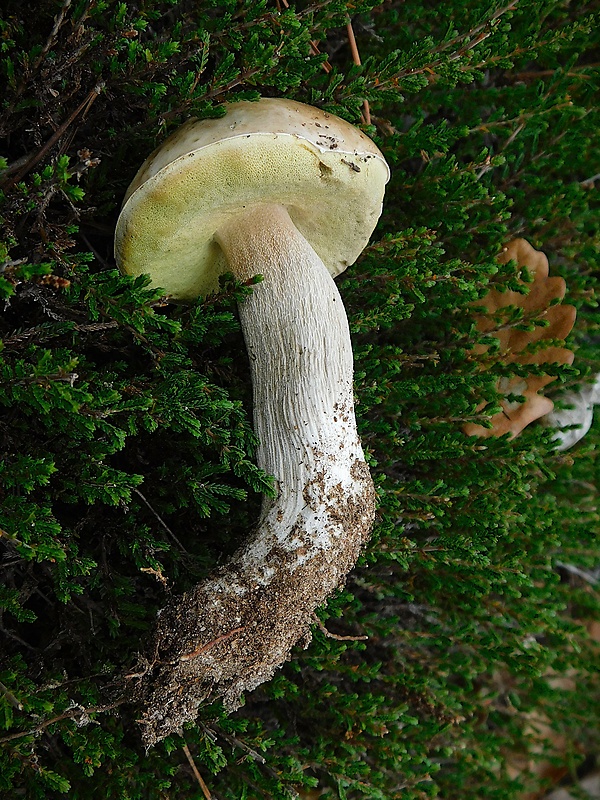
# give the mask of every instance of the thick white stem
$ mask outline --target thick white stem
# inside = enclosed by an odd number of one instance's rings
[[[212,693],[221,696],[229,710],[239,706],[242,695],[263,683],[288,659],[295,643],[308,644],[315,609],[343,584],[371,530],[375,507],[375,492],[356,431],[353,405],[351,344],[346,316],[338,290],[318,255],[295,228],[286,209],[276,205],[255,206],[218,231],[217,238],[235,275],[242,281],[260,272],[265,278],[239,308],[252,371],[255,428],[259,441],[258,464],[277,479],[277,498],[265,500],[258,527],[227,564],[160,612],[153,661],[137,694],[146,706],[142,722],[144,740],[150,745],[195,717],[199,704]]]
[[[259,531],[244,547],[244,564],[266,569],[264,556],[276,544],[285,548],[301,563],[310,557],[315,549],[329,550],[336,547],[336,537],[346,535],[336,504],[341,506],[364,494],[364,456],[356,431],[353,396],[353,357],[347,317],[338,289],[323,262],[293,224],[285,207],[274,205],[255,206],[218,232],[217,238],[236,277],[242,280],[260,272],[264,279],[240,306],[240,316],[251,367],[254,399],[254,427],[259,441],[258,464],[277,479],[277,502],[265,499]],[[372,508],[364,511],[372,518]]]

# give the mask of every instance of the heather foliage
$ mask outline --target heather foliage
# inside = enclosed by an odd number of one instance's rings
[[[549,255],[552,273],[564,276],[579,317],[568,344],[577,353],[573,367],[553,368],[552,396],[600,370],[597,300],[600,247],[599,77],[600,5],[552,0],[500,3],[487,0],[326,2],[147,0],[41,0],[33,5],[5,0],[0,15],[0,298],[0,575],[0,795],[9,798],[205,798],[188,754],[216,799],[286,798],[317,785],[325,798],[509,800],[537,790],[550,773],[573,772],[599,749],[597,647],[587,633],[600,608],[594,574],[599,562],[597,492],[600,421],[572,452],[556,453],[549,430],[533,424],[516,440],[466,438],[460,426],[498,411],[498,378],[511,372],[492,346],[481,359],[473,310],[490,286],[517,287],[514,263],[500,266],[494,258],[507,239],[521,235]],[[191,586],[233,551],[256,521],[262,492],[272,492],[272,480],[255,467],[249,377],[235,306],[253,288],[224,277],[220,293],[188,307],[169,303],[143,280],[119,276],[112,256],[112,234],[123,193],[144,157],[188,116],[219,116],[223,102],[279,95],[320,106],[359,125],[365,99],[373,117],[363,128],[383,150],[393,170],[383,216],[370,246],[340,282],[354,337],[358,421],[379,493],[378,519],[371,543],[345,589],[320,614],[327,628],[340,635],[370,636],[368,641],[335,641],[315,625],[314,641],[228,718],[217,703],[205,706],[197,723],[145,754],[122,676],[133,676],[164,598]],[[346,39],[350,14],[363,63],[354,65]],[[548,720],[554,735],[541,738],[530,721]],[[540,768],[517,766],[528,751]],[[527,325],[514,313],[504,324]]]

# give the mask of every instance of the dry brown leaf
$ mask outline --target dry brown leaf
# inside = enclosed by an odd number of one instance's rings
[[[499,339],[501,352],[506,362],[523,365],[548,363],[569,364],[573,362],[574,354],[570,349],[549,345],[532,352],[526,352],[529,344],[543,340],[565,339],[575,323],[576,310],[572,305],[552,304],[563,299],[566,289],[565,281],[559,277],[548,277],[548,261],[544,253],[536,250],[524,239],[515,239],[504,248],[497,261],[504,264],[513,259],[520,268],[528,268],[533,278],[528,295],[509,290],[504,292],[492,290],[477,304],[486,307],[487,313],[477,316],[477,329],[483,333],[489,333]],[[506,400],[501,401],[503,410],[490,418],[493,427],[488,428],[472,423],[466,424],[463,429],[466,434],[485,438],[509,433],[511,437],[516,437],[531,422],[550,412],[553,407],[552,401],[537,392],[555,379],[552,375],[504,378],[498,382],[498,390],[506,397],[511,394],[525,396],[523,403]],[[498,324],[494,316],[496,311],[509,306],[517,306],[523,308],[525,318],[545,320],[549,323],[546,327],[536,326],[531,332],[508,327],[497,330]],[[484,345],[478,345],[473,352],[483,355],[489,349]]]

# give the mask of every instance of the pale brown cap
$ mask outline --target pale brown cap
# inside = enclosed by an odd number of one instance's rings
[[[277,203],[286,207],[297,229],[307,239],[334,277],[352,264],[365,247],[381,213],[385,185],[389,178],[389,169],[381,152],[369,138],[351,124],[319,109],[289,100],[264,98],[255,103],[241,102],[229,105],[223,118],[188,122],[164,142],[141,167],[128,190],[115,233],[115,256],[120,269],[132,275],[149,273],[154,283],[176,299],[193,299],[218,287],[218,275],[229,268],[213,236],[219,227],[255,203]]]

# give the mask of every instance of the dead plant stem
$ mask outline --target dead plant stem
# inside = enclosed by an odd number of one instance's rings
[[[183,750],[187,758],[194,775],[200,786],[206,800],[213,800],[210,790],[204,781],[198,770],[192,755],[186,742],[183,744]]]

